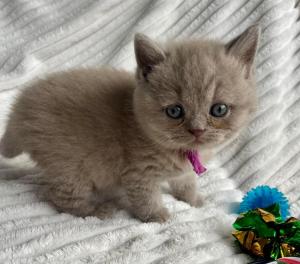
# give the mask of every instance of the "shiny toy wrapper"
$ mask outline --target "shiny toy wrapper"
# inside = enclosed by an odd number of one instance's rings
[[[290,218],[285,221],[281,218],[279,204],[275,204],[267,208],[259,208],[242,213],[237,219],[233,225],[233,226],[237,231],[233,231],[233,235],[237,240],[243,249],[256,256],[262,257],[275,260],[279,258],[297,256],[295,257],[300,257],[300,220],[293,217]]]

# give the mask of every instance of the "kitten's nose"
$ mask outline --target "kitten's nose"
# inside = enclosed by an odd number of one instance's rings
[[[189,132],[194,135],[194,136],[198,138],[199,137],[205,132],[205,129],[189,129]]]

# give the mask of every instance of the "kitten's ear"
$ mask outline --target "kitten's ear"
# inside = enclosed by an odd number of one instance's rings
[[[251,26],[245,31],[240,35],[231,41],[226,45],[225,46],[227,50],[228,53],[231,54],[240,60],[245,66],[246,72],[246,76],[244,77],[248,78],[251,73],[254,61],[258,46],[260,34],[260,27],[256,24],[252,26]]]
[[[165,58],[165,54],[163,50],[159,47],[160,46],[148,37],[142,34],[138,33],[135,35],[134,42],[135,54],[137,63],[139,68],[141,68],[142,71],[145,78],[148,73],[152,70],[152,66],[156,65],[163,61]]]

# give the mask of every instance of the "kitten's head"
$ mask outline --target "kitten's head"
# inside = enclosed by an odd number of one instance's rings
[[[255,108],[256,104],[255,84],[253,70],[253,64],[256,53],[260,29],[256,26],[252,26],[238,37],[225,45],[219,42],[206,40],[189,40],[169,43],[163,47],[141,34],[135,35],[135,53],[138,66],[136,75],[137,81],[137,86],[134,97],[134,103],[135,113],[141,125],[149,137],[167,148],[184,150],[205,147],[213,147],[232,137],[246,124]]]

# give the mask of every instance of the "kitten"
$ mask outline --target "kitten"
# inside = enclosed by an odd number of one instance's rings
[[[161,181],[168,181],[175,197],[194,206],[201,206],[201,200],[196,191],[196,175],[186,157],[185,151],[198,149],[203,156],[228,139],[233,137],[247,122],[256,105],[255,85],[253,66],[259,35],[259,28],[253,25],[238,37],[227,44],[209,40],[187,40],[168,43],[163,47],[142,34],[137,34],[134,41],[137,66],[136,77],[128,72],[105,68],[73,70],[49,75],[46,79],[35,81],[23,91],[14,104],[5,133],[1,142],[1,153],[7,157],[13,157],[23,152],[28,152],[41,169],[49,182],[48,197],[59,210],[81,216],[95,215],[102,218],[110,216],[116,206],[124,206],[135,216],[143,221],[166,221],[169,217],[169,212],[162,206],[160,187]]]

